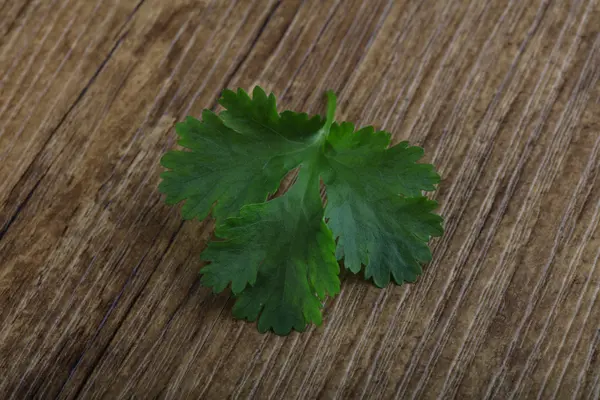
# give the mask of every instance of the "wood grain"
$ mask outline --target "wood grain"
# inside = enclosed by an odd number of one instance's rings
[[[329,399],[380,398],[600,399],[600,4],[599,0],[463,0],[283,0],[0,0],[0,391],[2,398],[325,398]],[[230,293],[215,295],[198,284],[199,255],[213,228],[211,221],[181,221],[177,208],[165,207],[157,190],[160,156],[174,145],[174,123],[205,108],[216,109],[219,92],[225,87],[251,89],[256,83],[277,94],[282,108],[322,113],[324,90],[333,88],[339,96],[339,118],[390,130],[396,140],[422,145],[444,178],[435,196],[446,221],[446,235],[433,242],[434,258],[416,284],[378,289],[357,277],[345,275],[341,294],[326,304],[324,326],[286,337],[259,334],[254,325],[232,319]]]

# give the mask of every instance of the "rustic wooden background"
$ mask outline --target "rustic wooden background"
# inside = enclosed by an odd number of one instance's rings
[[[391,398],[598,399],[600,395],[600,0],[324,0],[0,0],[0,398],[283,398]],[[213,108],[223,87],[251,89],[256,83],[277,94],[283,107],[315,113],[323,110],[323,91],[333,88],[340,96],[339,118],[375,125],[423,147],[444,178],[436,194],[448,233],[432,243],[435,258],[417,284],[380,290],[354,276],[344,278],[341,294],[326,306],[324,326],[284,338],[258,333],[254,324],[232,320],[230,294],[214,295],[198,285],[199,254],[212,228],[211,222],[182,222],[177,209],[165,206],[157,190],[160,156],[175,144],[173,124],[187,115],[198,116],[203,108]]]

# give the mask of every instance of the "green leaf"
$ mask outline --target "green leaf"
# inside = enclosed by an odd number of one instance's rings
[[[313,162],[302,166],[297,181],[287,193],[280,197],[265,203],[248,205],[242,208],[239,217],[227,219],[216,231],[216,235],[226,240],[211,242],[203,254],[203,259],[212,262],[202,269],[202,283],[213,288],[215,292],[220,292],[230,283],[237,300],[233,311],[235,316],[253,321],[258,319],[258,327],[261,332],[271,329],[279,335],[286,335],[293,329],[303,331],[308,323],[322,324],[321,311],[322,303],[327,295],[333,296],[339,292],[339,268],[335,255],[335,244],[331,232],[323,220],[323,209],[319,191],[319,182]]]
[[[216,219],[216,240],[211,241],[201,258],[210,263],[201,270],[201,283],[219,293],[229,286],[237,299],[233,311],[236,317],[258,322],[260,332],[271,330],[285,336],[292,330],[303,331],[309,323],[321,324],[323,303],[326,297],[335,295],[340,289],[338,260],[343,259],[346,267],[355,273],[360,272],[364,264],[365,278],[372,278],[377,286],[383,287],[393,279],[396,283],[413,282],[421,272],[421,264],[432,259],[428,244],[431,237],[443,234],[442,218],[434,213],[437,203],[424,196],[423,191],[433,191],[440,180],[432,165],[419,163],[424,150],[404,142],[390,148],[390,134],[369,127],[358,130],[350,123],[334,124],[336,96],[328,91],[326,119],[288,111],[277,113],[275,97],[256,87],[251,98],[243,90],[223,92],[220,102],[226,109],[218,115],[205,109],[201,121],[189,117],[176,127],[181,145],[190,151],[170,151],[160,161],[166,168],[160,188],[169,204],[185,202],[181,212],[184,218],[204,218],[212,211]],[[275,193],[284,175],[300,166],[298,179],[284,196],[265,202],[269,193]],[[324,210],[319,192],[320,178],[326,184],[327,204]]]
[[[278,114],[274,95],[267,96],[258,86],[253,92],[252,99],[241,89],[236,92],[225,90],[219,102],[227,109],[218,115],[208,110],[203,111],[202,122],[190,117],[175,126],[180,137],[179,144],[191,151],[170,151],[161,158],[161,164],[170,170],[163,173],[159,190],[166,195],[166,203],[173,204],[185,201],[182,211],[183,219],[205,218],[214,206],[213,213],[217,220],[236,214],[243,205],[265,201],[268,195],[276,191],[282,178],[292,169],[298,166],[306,156],[305,152],[311,153],[322,144],[324,121],[318,116],[309,119],[307,115],[288,111]]]
[[[423,157],[424,152],[421,147],[411,146],[405,141],[390,148],[390,134],[384,131],[376,131],[371,127],[366,127],[356,131],[352,123],[345,122],[339,125],[334,123],[327,139],[327,150],[326,154],[334,167],[334,172],[352,170],[351,175],[356,175],[356,180],[360,180],[365,190],[376,196],[388,197],[392,194],[400,194],[407,197],[417,197],[422,196],[422,191],[433,191],[440,178],[431,164],[416,163]]]
[[[344,265],[355,273],[361,271],[361,264],[365,265],[365,278],[373,278],[376,285],[382,287],[388,284],[391,276],[396,283],[413,282],[421,272],[421,264],[430,261],[431,253],[427,244],[430,237],[442,235],[442,218],[432,212],[438,204],[422,196],[421,192],[434,189],[440,178],[431,165],[415,163],[423,156],[423,149],[410,146],[405,142],[389,148],[389,134],[381,131],[375,132],[372,127],[360,129],[356,133],[351,123],[331,126],[326,155],[328,166],[324,173],[328,201],[325,213],[329,225],[338,240],[336,254],[338,259],[344,258]]]

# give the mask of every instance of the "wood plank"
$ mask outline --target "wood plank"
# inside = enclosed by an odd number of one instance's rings
[[[600,4],[595,0],[569,2],[500,0],[487,1],[385,0],[257,0],[224,2],[213,0],[83,0],[5,1],[0,3],[0,372],[1,398],[91,397],[232,398],[600,398],[600,266]],[[447,233],[433,242],[434,258],[416,284],[379,288],[345,273],[340,295],[326,304],[324,325],[284,337],[258,333],[255,325],[232,319],[230,293],[215,295],[198,284],[199,256],[214,227],[210,221],[182,221],[176,208],[165,206],[157,190],[160,156],[174,145],[173,123],[207,108],[217,109],[218,93],[225,87],[250,89],[258,84],[277,94],[281,107],[317,113],[323,111],[323,91],[333,88],[339,96],[339,118],[390,130],[394,141],[408,140],[425,148],[427,157],[444,177],[436,192]]]

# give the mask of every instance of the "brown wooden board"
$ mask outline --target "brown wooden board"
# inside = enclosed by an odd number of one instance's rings
[[[443,0],[0,0],[0,398],[138,398],[377,399],[388,398],[599,399],[600,391],[600,1]],[[427,161],[434,163],[444,178],[434,196],[439,202],[447,233],[432,243],[434,258],[416,284],[379,289],[355,276],[344,276],[341,294],[326,303],[323,326],[284,337],[258,333],[255,324],[233,320],[229,292],[215,295],[198,284],[199,256],[214,227],[210,221],[182,221],[176,207],[167,207],[158,191],[161,156],[175,144],[174,124],[187,115],[199,116],[203,108],[215,108],[221,89],[259,86],[277,94],[281,108],[321,114],[324,90],[333,89],[339,96],[338,118],[390,130],[395,142],[406,140],[424,147]]]

